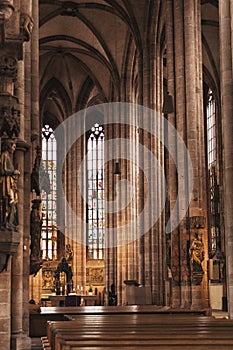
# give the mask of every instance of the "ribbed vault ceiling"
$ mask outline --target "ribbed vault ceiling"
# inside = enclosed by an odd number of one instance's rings
[[[120,95],[121,84],[125,76],[124,68],[130,49],[131,57],[138,57],[142,52],[142,48],[145,37],[152,26],[156,28],[156,18],[160,22],[161,7],[165,6],[163,1],[157,0],[147,0],[143,1],[131,0],[75,0],[71,1],[59,0],[40,0],[40,26],[39,30],[40,38],[40,76],[41,102],[48,113],[56,115],[60,114],[62,118],[80,108],[79,101],[89,101],[97,96],[103,102],[113,98],[117,100]],[[202,22],[203,40],[206,50],[203,54],[204,60],[211,74],[217,79],[219,62],[217,60],[218,43],[217,0],[202,0]],[[128,66],[132,68],[136,63],[132,61]],[[114,97],[111,96],[114,90]]]
[[[136,1],[122,0],[85,1],[79,0],[70,1],[54,0],[40,0],[40,66],[41,88],[42,90],[49,81],[59,81],[66,91],[71,99],[74,106],[77,104],[78,95],[82,92],[83,86],[87,85],[87,81],[91,81],[98,91],[107,101],[112,88],[119,91],[123,64],[126,53],[127,43],[131,41],[131,46],[140,51],[140,43],[139,24],[145,13],[145,4],[138,6]]]

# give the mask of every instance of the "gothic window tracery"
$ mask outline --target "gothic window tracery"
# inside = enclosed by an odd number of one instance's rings
[[[216,103],[214,95],[210,88],[208,93],[207,112],[207,151],[208,171],[209,193],[209,218],[210,240],[210,254],[213,255],[217,252],[221,250],[220,227],[219,201],[219,184],[217,170],[217,158],[216,135]]]
[[[88,134],[87,145],[87,176],[88,180],[87,193],[87,235],[88,257],[90,259],[103,259],[104,237],[104,225],[105,227],[104,218],[104,171],[103,167],[104,153],[104,130],[102,126],[96,123],[91,129]]]
[[[42,201],[42,249],[43,253],[42,257],[46,260],[55,260],[57,257],[57,212],[56,208],[57,192],[56,169],[57,155],[57,145],[56,140],[53,129],[47,124],[42,128],[42,159],[44,168],[49,175],[50,181],[50,192],[46,193],[43,189],[41,193]]]

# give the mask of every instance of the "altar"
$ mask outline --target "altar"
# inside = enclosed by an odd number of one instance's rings
[[[97,296],[95,295],[83,295],[75,294],[71,293],[70,295],[49,295],[49,299],[51,302],[51,306],[55,307],[66,306],[78,306],[82,305],[89,306],[93,306],[96,304],[97,300]]]

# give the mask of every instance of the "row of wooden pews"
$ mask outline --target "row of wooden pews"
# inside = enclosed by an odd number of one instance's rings
[[[64,307],[41,307],[34,312],[30,312],[30,331],[29,333],[31,338],[42,337],[46,336],[47,330],[47,321],[64,321],[73,315],[101,314],[120,314],[159,313],[180,313],[184,314],[189,313],[190,315],[190,310],[180,309],[171,309],[168,307],[152,305],[126,305],[124,306],[96,306]],[[207,310],[201,310],[197,311],[191,311],[192,314],[202,315],[206,314]]]
[[[69,316],[67,321],[47,321],[47,337],[42,338],[43,347],[47,350],[84,350],[93,349],[97,350],[118,349],[151,349],[155,348],[159,350],[168,349],[185,349],[189,350],[194,349],[219,349],[233,349],[233,321],[224,319],[216,319],[210,316],[206,316],[189,314],[172,314],[166,313],[162,314],[154,313],[124,313],[118,314],[114,312],[108,313],[99,314],[78,314]]]

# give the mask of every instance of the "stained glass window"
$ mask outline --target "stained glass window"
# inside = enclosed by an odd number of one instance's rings
[[[209,90],[208,98],[207,113],[207,137],[208,143],[207,141],[208,160],[208,164],[209,168],[215,161],[216,163],[216,125],[215,106],[215,102],[213,94],[211,90]]]
[[[96,123],[91,129],[88,134],[87,147],[88,154],[87,155],[87,176],[88,180],[87,193],[87,224],[88,222],[87,235],[88,257],[90,259],[103,259],[104,237],[104,171],[103,167],[104,153],[104,130],[102,126]]]
[[[49,125],[45,125],[42,131],[42,157],[43,165],[45,170],[48,174],[50,179],[50,193],[46,193],[43,189],[41,193],[42,199],[42,243],[43,259],[50,260],[55,260],[57,257],[57,233],[56,224],[57,220],[56,199],[57,192],[56,169],[56,164],[57,148],[55,136],[53,130]]]
[[[209,202],[209,219],[210,241],[210,251],[212,254],[219,250],[221,245],[220,238],[220,225],[219,202],[219,191],[216,161],[216,104],[214,96],[212,90],[209,90],[208,96],[207,111],[207,159],[208,163],[209,183],[209,196],[208,194]]]

